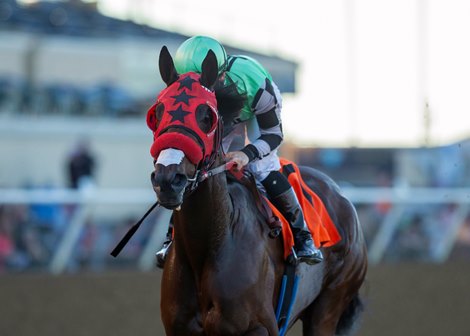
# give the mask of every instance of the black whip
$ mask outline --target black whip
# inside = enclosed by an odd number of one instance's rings
[[[155,207],[159,205],[159,201],[156,201],[143,216],[137,223],[132,226],[121,240],[116,246],[110,254],[114,257],[117,257],[121,251],[132,237],[138,229],[147,216],[152,212]]]

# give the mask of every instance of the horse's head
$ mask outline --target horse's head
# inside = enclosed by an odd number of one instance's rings
[[[151,148],[151,154],[155,161],[155,170],[152,174],[152,183],[161,205],[170,209],[178,208],[182,203],[184,192],[189,183],[199,170],[206,169],[213,163],[220,144],[220,125],[216,97],[213,89],[218,77],[217,61],[214,53],[210,50],[204,60],[202,66],[202,71],[200,75],[192,72],[180,75],[176,71],[172,58],[167,48],[163,47],[160,53],[159,64],[160,73],[167,86],[158,96],[156,103],[149,110],[147,116],[147,124],[154,133],[154,142]]]

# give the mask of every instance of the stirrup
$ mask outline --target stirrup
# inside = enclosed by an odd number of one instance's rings
[[[303,231],[303,238],[301,235],[294,237],[296,241],[295,247],[297,256],[300,262],[304,262],[308,264],[308,265],[312,265],[317,264],[323,261],[323,255],[321,251],[315,246],[310,234],[305,231]]]
[[[302,255],[302,251],[298,251],[297,254],[299,261],[300,262],[304,262],[309,265],[314,265],[320,263],[324,260],[322,252],[318,249],[314,248],[316,249],[310,254]]]
[[[163,246],[156,254],[156,266],[161,269],[163,269],[165,264],[166,258],[168,254],[169,248],[171,246],[172,242],[171,240],[164,242]]]

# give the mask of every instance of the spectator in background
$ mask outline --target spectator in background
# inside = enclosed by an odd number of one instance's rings
[[[4,205],[0,207],[0,273],[5,270],[10,271],[23,271],[31,267],[41,267],[47,260],[47,254],[43,246],[40,241],[40,238],[35,226],[29,224],[30,222],[29,213],[27,209],[24,205]]]
[[[461,225],[461,227],[456,238],[456,243],[451,254],[450,259],[453,261],[458,260],[463,261],[470,260],[470,213]]]
[[[90,150],[89,141],[86,139],[82,139],[78,141],[76,146],[71,153],[67,161],[67,168],[69,187],[76,189],[82,187],[91,183],[93,183],[95,167],[95,160],[93,155]]]
[[[4,272],[8,266],[9,260],[12,256],[14,252],[14,242],[12,238],[12,232],[11,234],[12,229],[10,224],[7,220],[6,215],[5,206],[1,205],[0,208],[0,275]]]

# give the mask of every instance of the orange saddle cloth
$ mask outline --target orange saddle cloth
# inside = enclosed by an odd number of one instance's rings
[[[280,159],[281,167],[281,172],[289,172],[288,179],[296,194],[303,211],[306,222],[313,237],[316,247],[327,247],[332,246],[342,239],[338,232],[335,225],[329,215],[325,206],[318,195],[313,192],[303,180],[297,165],[290,161],[282,158]],[[280,211],[269,202],[268,202],[273,212],[282,222],[282,231],[284,243],[284,257],[287,258],[292,252],[292,248],[294,245],[293,235],[289,224]]]

